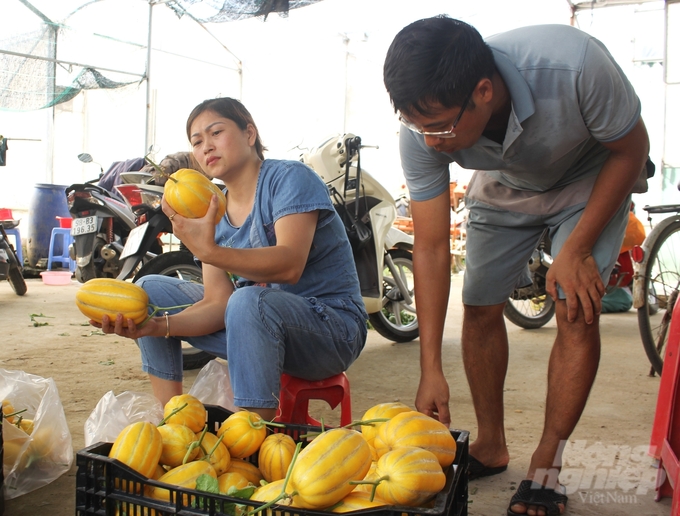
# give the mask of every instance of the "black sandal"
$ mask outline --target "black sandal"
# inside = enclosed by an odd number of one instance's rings
[[[566,495],[555,490],[544,486],[527,479],[522,481],[519,485],[517,490],[511,499],[507,512],[507,516],[522,516],[527,513],[516,513],[511,510],[512,506],[518,503],[524,504],[527,508],[532,505],[542,507],[545,511],[546,516],[558,516],[561,514],[559,504],[563,505],[565,511],[568,498]]]
[[[495,467],[486,466],[470,454],[468,457],[468,479],[469,481],[498,474],[507,470],[507,465]]]

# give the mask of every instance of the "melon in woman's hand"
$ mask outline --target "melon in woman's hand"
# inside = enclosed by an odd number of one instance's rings
[[[108,316],[113,324],[118,313],[124,314],[123,326],[127,328],[127,318],[131,319],[137,324],[144,322],[148,315],[148,307],[149,299],[147,293],[139,286],[133,283],[109,278],[94,278],[83,284],[76,293],[76,305],[83,314],[96,322],[101,323],[104,315]]]
[[[164,187],[164,197],[171,208],[181,216],[189,218],[199,218],[204,217],[208,210],[212,196],[217,195],[219,206],[215,221],[216,225],[226,212],[226,197],[219,187],[198,171],[191,169],[181,169],[170,175]]]

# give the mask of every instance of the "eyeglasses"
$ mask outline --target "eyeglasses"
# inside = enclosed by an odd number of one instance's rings
[[[424,131],[406,119],[400,114],[399,119],[402,125],[415,132],[425,136],[431,136],[439,138],[455,138],[457,134],[453,132],[457,126],[472,96],[468,95],[462,103],[460,110],[452,123],[451,128],[446,131],[438,131],[434,132],[428,131]]]

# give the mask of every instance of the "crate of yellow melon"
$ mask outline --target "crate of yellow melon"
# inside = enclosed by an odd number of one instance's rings
[[[214,433],[233,453],[227,470],[221,475],[210,469],[210,464],[191,464],[208,460],[200,453],[192,460],[159,476],[147,477],[108,455],[113,446],[109,443],[95,443],[77,454],[76,497],[76,516],[100,514],[103,507],[116,509],[113,514],[198,514],[209,516],[222,516],[227,514],[262,515],[311,516],[363,509],[364,516],[461,516],[467,514],[468,431],[454,430],[449,432],[456,444],[455,461],[442,469],[435,453],[412,445],[402,448],[395,442],[394,450],[384,453],[378,480],[373,478],[369,470],[372,455],[362,432],[343,428],[323,432],[317,427],[285,423],[281,426],[262,432],[261,421],[245,411],[234,413],[217,406],[206,405],[207,433]],[[269,483],[262,482],[261,467],[273,480],[272,465],[284,456],[287,464],[290,451],[286,442],[285,453],[270,448],[273,442],[280,443],[290,438],[296,445],[287,476]],[[396,493],[389,501],[370,492],[377,483],[385,496]],[[251,489],[250,499],[235,495],[231,489]],[[399,426],[400,432],[420,428],[414,422]],[[260,435],[257,446],[244,448],[241,444],[255,442],[254,434]],[[393,419],[381,407],[379,419]],[[233,484],[234,471],[239,471],[239,488]],[[427,474],[419,473],[422,461],[427,462]],[[277,440],[269,438],[278,435],[286,435]],[[214,446],[204,445],[207,452]]]
[[[226,197],[217,185],[198,171],[191,169],[180,169],[169,176],[164,188],[164,196],[167,203],[177,214],[189,218],[201,218],[207,213],[212,196],[216,194],[219,206],[215,221],[216,225],[226,212]]]

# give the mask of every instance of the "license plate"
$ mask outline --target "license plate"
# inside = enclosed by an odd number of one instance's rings
[[[82,218],[76,218],[72,220],[71,235],[73,236],[77,236],[96,232],[98,228],[98,221],[97,216],[90,216]]]
[[[128,236],[123,250],[120,257],[121,261],[129,256],[133,255],[139,250],[149,224],[148,222],[147,222],[131,230]]]

